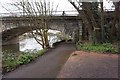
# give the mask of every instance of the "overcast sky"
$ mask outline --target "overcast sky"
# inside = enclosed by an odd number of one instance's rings
[[[51,1],[54,2],[55,5],[57,5],[58,4],[59,6],[58,6],[58,11],[71,11],[71,10],[75,10],[74,7],[68,2],[68,0],[50,0]],[[16,0],[0,0],[0,13],[7,13],[7,11],[2,6],[3,5],[5,7],[9,9],[9,8],[12,8],[12,7],[10,7],[10,5],[7,4],[10,3]],[[111,8],[111,5],[112,3],[110,4],[110,3],[106,2],[106,0],[104,0],[104,5],[106,8]],[[34,1],[34,0],[33,0]],[[107,1],[108,1],[108,0]]]
[[[49,0],[53,2],[54,2],[54,3],[56,6],[58,3],[59,7],[58,5],[58,10],[63,11],[71,10],[75,10],[73,6],[66,0]],[[0,0],[0,4],[1,3],[0,5],[2,5],[4,5],[7,9],[8,7],[7,3],[11,3],[13,1],[11,0]],[[0,6],[0,14],[1,13],[3,13],[7,11],[3,8],[1,7],[3,6]]]

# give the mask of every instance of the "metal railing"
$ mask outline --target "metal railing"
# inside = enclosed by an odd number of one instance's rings
[[[63,11],[53,11],[52,14],[48,14],[48,15],[57,16],[77,16],[78,14],[78,12],[76,11],[64,11],[64,13],[63,15]],[[27,16],[27,14],[23,12],[14,12],[10,13],[0,13],[0,17],[5,17],[14,16],[19,17],[23,16]],[[44,15],[38,12],[36,12],[29,15],[35,15],[39,16],[40,15]]]

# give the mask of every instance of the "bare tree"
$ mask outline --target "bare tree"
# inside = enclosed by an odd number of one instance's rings
[[[49,27],[48,23],[51,19],[52,14],[53,16],[53,11],[56,11],[57,9],[57,5],[55,9],[54,8],[55,6],[49,1],[44,0],[40,1],[42,0],[31,2],[27,0],[23,1],[25,0],[19,0],[21,1],[17,1],[15,4],[11,4],[13,5],[19,9],[23,11],[23,16],[24,18],[29,17],[28,24],[30,25],[29,27],[31,28],[32,32],[32,34],[35,39],[42,47],[42,48],[46,48],[49,47],[48,34],[48,25]],[[34,27],[37,27],[37,29],[34,29]]]

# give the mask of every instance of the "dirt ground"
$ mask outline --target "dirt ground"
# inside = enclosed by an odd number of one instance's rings
[[[118,55],[116,54],[106,54],[98,53],[88,52],[80,51],[76,51],[72,53],[70,57],[66,63],[57,77],[60,78],[118,78]]]

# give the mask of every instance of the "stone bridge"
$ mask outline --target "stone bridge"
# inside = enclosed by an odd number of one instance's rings
[[[2,23],[2,32],[0,32],[1,35],[2,33],[2,42],[3,44],[13,39],[14,39],[19,36],[23,34],[32,30],[33,30],[40,28],[44,28],[45,27],[40,27],[33,25],[32,26],[32,22],[30,22],[31,17],[12,17],[8,16],[10,17],[4,17],[0,20]],[[66,34],[72,35],[74,36],[75,34],[79,34],[75,32],[79,32],[77,31],[80,30],[82,31],[82,27],[80,23],[81,22],[80,20],[82,19],[78,16],[51,16],[48,18],[46,19],[49,19],[48,24],[48,29],[57,30],[58,30],[65,33]],[[40,22],[41,18],[42,17],[35,17],[34,16],[35,20],[39,20]]]
[[[39,27],[32,24],[31,17],[22,16],[18,17],[8,16],[9,17],[4,17],[0,18],[0,24],[1,22],[0,30],[0,32],[1,30],[0,35],[2,34],[2,43],[8,42],[9,41],[23,34],[32,30],[34,30],[40,28],[45,28],[43,27]],[[74,36],[74,37],[80,35],[78,36],[82,35],[82,31],[81,18],[80,16],[49,16],[44,19],[49,19],[47,23],[48,23],[49,27],[48,25],[48,29],[57,30],[62,32],[66,34]],[[114,15],[113,17],[114,11],[109,11],[107,12],[106,13],[105,18],[109,23],[112,19],[113,21]],[[32,17],[39,21],[44,18],[41,18],[40,16],[38,17]]]

